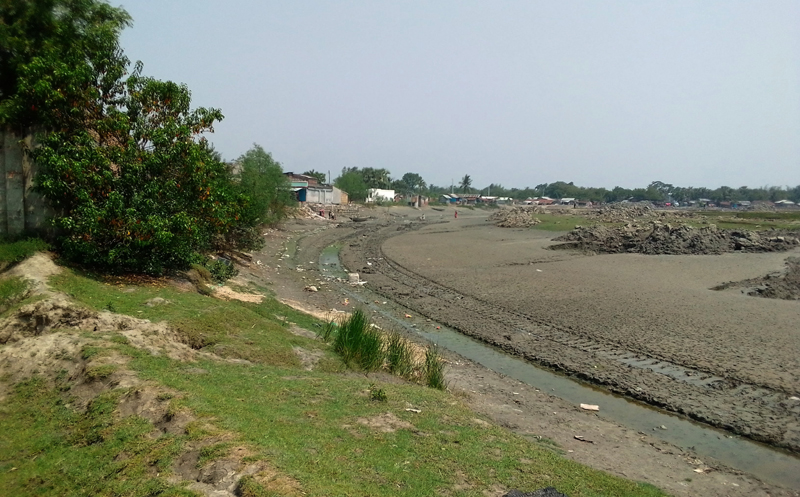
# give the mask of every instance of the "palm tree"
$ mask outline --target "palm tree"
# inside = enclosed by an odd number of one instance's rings
[[[460,187],[465,194],[470,188],[472,184],[472,180],[470,176],[467,174],[461,179],[460,186]]]

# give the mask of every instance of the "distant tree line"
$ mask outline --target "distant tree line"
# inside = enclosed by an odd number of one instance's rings
[[[744,187],[735,188],[724,186],[714,189],[702,187],[682,187],[659,181],[655,181],[643,188],[625,188],[617,186],[612,189],[578,186],[571,182],[558,181],[553,183],[544,183],[531,187],[519,188],[515,187],[509,188],[494,183],[482,188],[473,188],[472,177],[468,174],[464,175],[457,185],[443,186],[428,184],[418,173],[406,173],[399,179],[393,180],[388,169],[362,168],[344,168],[333,184],[350,194],[351,200],[358,201],[365,199],[368,188],[393,189],[402,194],[423,193],[430,196],[453,193],[473,193],[524,200],[528,198],[547,197],[556,199],[573,198],[595,202],[642,201],[665,202],[671,200],[681,202],[687,202],[691,200],[706,199],[716,202],[731,201],[774,201],[785,199],[800,203],[800,185],[793,187],[768,186],[757,188]]]

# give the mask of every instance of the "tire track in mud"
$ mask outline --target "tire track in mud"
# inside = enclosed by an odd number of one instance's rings
[[[675,363],[665,358],[626,349],[618,344],[606,343],[571,327],[560,327],[518,310],[462,293],[441,283],[434,281],[386,256],[381,246],[387,239],[421,226],[409,225],[389,225],[362,229],[343,239],[342,262],[352,271],[369,274],[371,290],[396,301],[422,315],[512,354],[592,383],[606,387],[610,390],[756,440],[800,452],[800,402],[790,400],[786,393],[760,385],[748,384],[739,380]]]

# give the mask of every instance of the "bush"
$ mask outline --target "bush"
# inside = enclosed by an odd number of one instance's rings
[[[238,275],[238,271],[230,261],[223,259],[215,259],[217,260],[209,261],[206,265],[207,270],[210,274],[210,279],[217,284],[221,284],[230,279]]]

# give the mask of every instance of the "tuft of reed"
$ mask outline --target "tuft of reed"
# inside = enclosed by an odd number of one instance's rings
[[[337,328],[337,324],[334,320],[330,320],[323,326],[318,335],[324,342],[328,343],[335,334]]]
[[[356,364],[366,371],[375,371],[383,367],[384,357],[384,348],[380,334],[377,330],[373,329],[369,318],[363,310],[357,309],[351,315],[340,322],[333,343],[334,350],[341,355],[346,364]]]
[[[386,339],[386,358],[389,371],[393,374],[409,379],[414,375],[414,362],[411,348],[406,340],[398,332],[394,331],[389,333]]]
[[[434,345],[435,346],[429,346],[426,350],[424,369],[424,376],[425,382],[428,387],[444,390],[446,389],[446,385],[444,373],[444,363],[438,351],[438,347]]]

